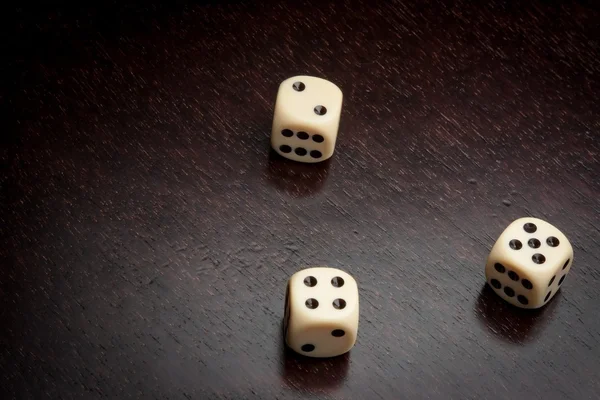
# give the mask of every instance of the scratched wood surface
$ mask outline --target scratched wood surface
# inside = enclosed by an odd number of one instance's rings
[[[272,1],[161,5],[157,4],[82,5],[77,8],[21,5],[5,15],[0,100],[5,117],[2,131],[0,315],[0,387],[3,399],[83,398],[198,399],[598,399],[600,353],[600,163],[600,11],[594,2],[527,2],[519,7],[508,2],[429,1],[381,2],[320,0],[301,4]],[[330,360],[302,359],[284,350],[281,335],[286,279],[300,267],[324,264],[344,269],[357,278],[362,299],[358,344],[348,355]],[[572,241],[575,253],[573,270],[559,294],[542,311],[526,312],[507,306],[484,286],[483,264],[495,239],[513,219],[528,215],[543,218],[560,227]],[[336,154],[328,163],[302,166],[269,153],[269,132],[278,82],[297,73],[329,78],[344,90],[345,99]]]

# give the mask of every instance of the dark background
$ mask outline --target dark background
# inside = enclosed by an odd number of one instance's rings
[[[0,385],[4,399],[80,398],[205,399],[597,399],[600,388],[600,271],[600,163],[600,28],[598,3],[586,2],[425,1],[381,2],[321,0],[302,3],[267,1],[161,5],[154,2],[3,6],[1,96],[3,116],[0,233]],[[286,279],[298,269],[323,264],[349,271],[359,282],[361,311],[358,343],[348,355],[328,360],[304,359],[284,351],[281,334]],[[556,224],[571,240],[575,253],[573,269],[558,295],[543,310],[527,312],[509,306],[484,286],[484,263],[494,241],[512,219],[532,215]],[[269,135],[276,92],[280,81],[297,74],[317,75],[340,85],[345,96],[336,152],[329,162],[311,166],[290,162],[269,153]]]

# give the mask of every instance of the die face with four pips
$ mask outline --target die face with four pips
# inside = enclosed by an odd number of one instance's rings
[[[547,222],[536,218],[527,217],[515,220],[504,230],[490,252],[485,269],[486,281],[498,295],[508,302],[518,307],[531,309],[540,308],[553,298],[563,283],[572,266],[573,260],[573,249],[568,239],[559,229]]]
[[[332,156],[335,149],[342,107],[343,95],[339,87],[333,83],[324,79],[316,77],[303,75],[288,78],[280,84],[275,104],[271,136],[271,146],[277,153],[286,158],[303,163],[316,163],[326,160]]]
[[[345,272],[338,269],[325,267],[317,267],[302,270],[294,274],[289,280],[286,292],[284,327],[285,343],[294,351],[305,356],[322,358],[338,356],[347,352],[354,346],[357,337],[359,318],[359,302],[358,287],[354,278]]]

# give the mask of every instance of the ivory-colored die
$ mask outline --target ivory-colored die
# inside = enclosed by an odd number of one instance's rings
[[[515,220],[502,233],[490,252],[485,269],[486,281],[501,298],[518,307],[534,309],[542,307],[555,295],[563,283],[573,264],[573,249],[568,239],[559,229],[547,222],[536,218],[527,217]]]
[[[292,160],[307,163],[314,163],[323,161],[328,159],[333,155],[336,143],[342,107],[343,95],[341,89],[333,83],[321,78],[303,75],[289,78],[280,84],[275,105],[271,136],[271,147],[282,156]]]
[[[341,355],[349,351],[356,343],[359,320],[359,300],[358,287],[354,278],[347,273],[338,269],[325,267],[316,267],[302,270],[296,273],[289,279],[286,292],[284,324],[284,334],[286,345],[296,352],[305,356],[323,358]]]

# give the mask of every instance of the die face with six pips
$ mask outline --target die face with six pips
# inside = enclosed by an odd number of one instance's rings
[[[321,78],[302,75],[287,79],[280,84],[275,104],[271,137],[271,146],[277,153],[286,158],[303,163],[315,163],[323,161],[331,157],[335,149],[342,107],[343,95],[339,87],[333,83]]]
[[[548,303],[557,292],[563,283],[573,263],[573,249],[567,237],[556,227],[540,219],[527,217],[518,219],[509,225],[500,236],[491,251],[486,264],[485,271],[487,282],[498,295],[508,302],[518,307],[525,308],[539,308]]]
[[[285,342],[293,350],[308,357],[333,357],[346,353],[354,346],[357,337],[359,316],[359,304],[358,287],[354,278],[345,272],[335,268],[317,267],[302,270],[294,274],[289,280],[286,292],[286,301],[284,323]]]

